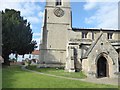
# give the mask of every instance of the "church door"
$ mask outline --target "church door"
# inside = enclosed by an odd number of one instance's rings
[[[103,77],[108,77],[109,76],[108,72],[109,74],[109,70],[108,63],[105,57],[102,56],[98,59],[97,64],[97,74],[98,78]]]

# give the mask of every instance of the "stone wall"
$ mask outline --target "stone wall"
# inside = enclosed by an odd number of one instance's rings
[[[75,39],[83,39],[82,37],[82,33],[85,32],[87,32],[87,38],[84,38],[84,39],[94,40],[99,36],[100,32],[100,30],[97,31],[96,29],[95,31],[91,29],[89,31],[81,29],[79,31],[75,31],[71,30],[68,32],[68,40]],[[106,37],[107,38],[108,33],[113,33],[112,36],[112,40],[119,40],[120,38],[119,39],[120,35],[120,31],[116,32],[118,31],[110,30],[103,31],[105,30],[102,31]],[[95,39],[93,39],[93,38],[94,38]],[[110,38],[110,40],[111,40],[111,39]]]
[[[118,72],[118,54],[113,46],[107,41],[106,36],[104,33],[99,39],[100,40],[94,41],[97,42],[93,44],[95,45],[92,44],[93,48],[92,48],[90,52],[89,50],[89,53],[87,57],[87,61],[84,61],[83,67],[85,71],[86,73],[87,71],[88,76],[92,76],[91,75],[92,74],[94,75],[92,75],[93,77],[97,77],[97,62],[100,56],[104,56],[106,59],[109,65],[108,69],[109,67],[109,77],[118,77],[114,74],[117,72]],[[86,66],[86,65],[87,62],[89,68],[84,67]]]
[[[47,63],[61,63],[65,64],[66,60],[66,50],[68,37],[67,34],[68,36],[67,32],[68,34],[68,29],[71,28],[71,11],[70,4],[69,0],[67,0],[69,2],[66,2],[66,0],[62,0],[63,1],[63,5],[59,6],[59,9],[60,8],[64,11],[64,15],[61,17],[59,17],[55,15],[55,11],[58,7],[56,6],[55,7],[56,1],[57,0],[51,0],[54,2],[52,2],[49,0],[47,0],[46,6],[45,9],[44,23],[43,28],[42,42],[40,50],[41,53],[40,57],[40,61]]]

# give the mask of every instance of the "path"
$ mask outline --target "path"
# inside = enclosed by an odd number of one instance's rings
[[[118,78],[113,78],[115,79],[111,78],[106,78],[108,77],[102,78],[97,79],[99,78],[84,78],[86,79],[73,78],[68,77],[60,76],[49,74],[39,72],[31,70],[29,70],[22,66],[22,70],[27,70],[25,71],[33,72],[39,74],[45,75],[53,77],[62,78],[66,79],[75,80],[81,81],[94,83],[99,84],[107,84],[114,85],[118,85]]]

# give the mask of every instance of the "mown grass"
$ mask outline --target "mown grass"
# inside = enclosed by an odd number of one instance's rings
[[[31,72],[29,72],[21,70],[22,69],[18,66],[11,66],[9,67],[4,67],[3,70],[3,74],[2,72],[3,76],[3,88],[117,88],[117,86],[109,85],[96,84],[90,83],[74,80],[63,79],[59,78],[53,77],[48,76],[35,73]]]
[[[28,66],[27,69],[28,69],[40,72],[54,75],[67,77],[76,78],[86,78],[86,77],[83,72],[77,72],[75,73],[71,72],[67,72],[62,68],[36,68],[36,66]]]

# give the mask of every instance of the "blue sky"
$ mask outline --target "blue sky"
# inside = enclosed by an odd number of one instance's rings
[[[99,0],[85,0],[81,2],[78,0],[76,1],[78,2],[72,2],[72,0],[71,0],[72,16],[72,23],[73,27],[80,28],[102,28],[113,29],[117,29],[118,21],[118,13],[117,0],[114,0],[114,3],[113,0],[103,0],[105,1]],[[33,40],[36,40],[38,44],[36,45],[39,45],[41,37],[40,35],[41,31],[42,21],[43,23],[42,17],[43,19],[43,14],[44,10],[45,2],[44,0],[11,0],[8,0],[0,2],[1,4],[0,6],[0,10],[5,10],[5,8],[13,9],[21,11],[21,15],[31,23],[31,27],[33,31]]]
[[[94,25],[93,24],[89,25],[85,25],[87,24],[84,22],[86,17],[88,17],[92,15],[92,14],[96,12],[94,10],[89,12],[89,10],[87,13],[85,9],[84,11],[84,4],[85,6],[86,2],[73,2],[71,3],[72,11],[72,23],[73,27],[82,28],[90,27],[94,27]]]

